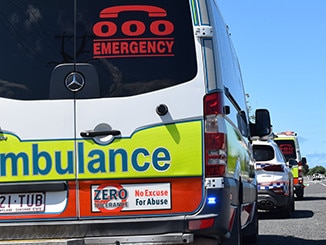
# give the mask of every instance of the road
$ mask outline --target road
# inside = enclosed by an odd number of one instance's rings
[[[299,245],[325,245],[326,243],[326,180],[318,181],[311,181],[306,178],[305,183],[309,185],[305,189],[305,193],[304,200],[296,200],[295,205],[295,211],[291,218],[282,218],[276,213],[271,214],[261,213],[259,215],[259,235],[256,245],[285,245],[283,244],[292,245],[292,244]]]

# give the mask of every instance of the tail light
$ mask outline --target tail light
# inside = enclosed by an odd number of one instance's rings
[[[188,228],[190,230],[195,230],[208,228],[213,226],[214,224],[214,218],[209,218],[207,219],[203,219],[193,220],[189,221]]]
[[[217,177],[224,176],[226,169],[227,154],[226,149],[226,127],[224,119],[222,116],[223,110],[222,92],[217,92],[215,93],[209,94],[204,97],[204,115],[205,133],[204,137],[205,145],[205,171],[206,177]]]
[[[303,178],[302,167],[302,163],[300,160],[298,163],[298,180],[299,184],[302,184],[303,182]]]
[[[271,189],[275,194],[281,194],[285,195],[286,193],[286,191],[284,187],[279,187]]]

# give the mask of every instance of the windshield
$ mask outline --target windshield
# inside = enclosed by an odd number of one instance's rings
[[[1,0],[0,17],[0,29],[1,37],[0,96],[6,98],[28,100],[49,99],[50,80],[55,67],[61,64],[87,63],[93,66],[97,72],[100,94],[96,97],[120,97],[140,94],[165,88],[189,81],[196,75],[197,71],[193,31],[190,9],[188,0],[142,0],[136,1],[126,0],[122,2],[117,0],[104,1],[100,0],[53,0],[49,1],[39,0],[23,0],[19,1]],[[64,83],[59,79],[56,83]]]
[[[253,155],[255,160],[258,161],[268,161],[273,160],[275,155],[274,156],[274,151],[273,147],[266,145],[253,145]]]
[[[298,158],[296,156],[295,144],[293,140],[276,140],[276,139],[274,140],[279,147],[283,154],[287,162],[290,159],[294,159]]]

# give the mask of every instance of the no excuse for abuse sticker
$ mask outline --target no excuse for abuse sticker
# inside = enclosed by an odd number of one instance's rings
[[[171,209],[171,194],[170,183],[151,183],[147,184],[133,184],[111,185],[92,185],[92,212],[115,212],[126,211],[149,210],[156,210]]]

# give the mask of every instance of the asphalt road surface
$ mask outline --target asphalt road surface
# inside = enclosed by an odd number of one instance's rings
[[[326,180],[316,181],[305,179],[305,183],[308,185],[305,189],[304,200],[295,200],[295,211],[291,218],[283,218],[277,213],[259,213],[259,235],[256,245],[314,245],[326,245]]]

